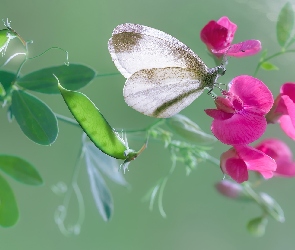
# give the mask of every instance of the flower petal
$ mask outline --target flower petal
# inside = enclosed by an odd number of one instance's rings
[[[274,109],[275,114],[280,115],[288,115],[288,110],[285,102],[286,98],[282,98],[283,95],[281,94],[279,94],[275,100],[272,108],[270,112],[268,113],[272,112],[272,109]]]
[[[266,115],[267,122],[270,123],[274,124],[278,122],[278,121],[282,115],[288,115],[288,111],[283,99],[281,98],[282,96],[282,94],[280,94],[275,98],[274,103],[271,109]]]
[[[215,104],[217,108],[217,109],[223,111],[227,113],[233,113],[231,114],[235,113],[235,107],[231,101],[227,98],[219,96],[218,97],[217,96],[215,100]]]
[[[255,148],[261,151],[266,154],[272,158],[276,161],[286,160],[291,162],[293,155],[290,149],[287,144],[286,144],[282,141],[275,138],[267,138],[269,139],[265,139],[258,144]]]
[[[232,147],[230,149],[222,153],[220,157],[220,167],[223,172],[226,173],[226,161],[230,158],[234,158],[238,159],[240,157],[237,154],[236,150]]]
[[[269,179],[273,177],[274,176],[274,172],[270,171],[260,171],[260,173],[265,179]]]
[[[231,83],[229,91],[237,95],[243,101],[245,109],[250,108],[251,112],[255,112],[265,114],[270,110],[273,104],[274,100],[271,92],[268,88],[263,82],[258,79],[251,76],[246,75],[242,75],[234,78]]]
[[[220,25],[226,28],[230,31],[231,34],[230,39],[230,43],[231,43],[234,37],[234,35],[237,29],[237,25],[235,23],[231,22],[227,16],[224,16],[222,17],[216,22]]]
[[[289,96],[285,95],[283,95],[282,94],[281,99],[284,103],[285,106],[287,110],[287,112],[290,118],[293,125],[294,127],[295,125],[295,103],[291,100]]]
[[[279,120],[278,120],[280,124],[281,128],[291,139],[295,140],[295,127],[294,127],[291,119],[289,115],[285,115],[281,116]]]
[[[248,144],[256,140],[263,134],[265,130],[267,125],[265,117],[245,112],[245,111],[240,113],[234,114],[231,118],[223,120],[214,119],[212,123],[211,129],[216,138],[223,143],[232,145],[239,144]]]
[[[204,110],[207,115],[215,119],[220,120],[225,120],[230,118],[234,115],[233,114],[224,112],[224,111],[219,110],[215,109],[207,109],[205,110]]]
[[[273,172],[276,170],[277,166],[276,162],[272,158],[261,151],[246,145],[236,145],[235,148],[240,158],[244,160],[246,165],[247,165],[248,170],[250,170],[260,172],[263,177],[267,179],[272,177],[273,176]]]
[[[262,47],[261,46],[261,42],[258,40],[247,40],[236,44],[232,44],[228,50],[227,52],[227,56],[239,57],[243,57],[255,55],[255,54],[259,53]]]
[[[263,152],[274,159],[275,160],[277,164],[277,168],[275,172],[274,173],[275,176],[288,177],[294,177],[295,175],[295,164],[292,160],[292,153],[290,149],[287,144],[282,141],[278,139],[272,138],[268,139],[266,139],[256,146],[255,148]]]
[[[295,102],[295,83],[290,82],[286,82],[288,83],[284,83],[281,87],[280,92],[282,95],[288,95],[293,102]]]
[[[287,161],[283,161],[277,162],[278,167],[277,168],[274,174],[275,174],[275,176],[287,177],[292,178],[290,177],[295,177],[295,163],[285,160]]]
[[[238,57],[243,57],[255,55],[255,54],[259,53],[262,47],[261,46],[261,42],[258,40],[247,40],[237,44],[233,44],[230,46],[226,48],[220,50],[216,50],[212,49],[212,53],[219,55],[221,55],[226,54],[227,56]]]
[[[239,183],[241,183],[248,180],[248,172],[247,167],[245,163],[242,159],[235,159],[231,158],[226,161],[226,173],[234,180]]]
[[[232,41],[228,42],[227,40],[228,34],[228,29],[219,24],[215,21],[211,19],[204,27],[201,31],[200,36],[201,39],[206,45],[209,49],[214,49],[218,50],[223,49],[229,46],[231,42]]]

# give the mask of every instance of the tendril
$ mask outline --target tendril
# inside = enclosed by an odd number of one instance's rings
[[[80,233],[81,227],[84,221],[85,217],[85,206],[83,196],[78,185],[77,181],[81,164],[81,161],[84,156],[84,152],[81,148],[80,152],[75,168],[72,178],[70,187],[69,188],[66,193],[64,198],[62,204],[58,206],[54,214],[54,220],[62,234],[67,235],[65,236],[77,235]],[[73,191],[75,195],[77,200],[78,206],[78,217],[76,223],[67,225],[65,225],[65,221],[67,217],[68,213],[69,205],[72,195]]]

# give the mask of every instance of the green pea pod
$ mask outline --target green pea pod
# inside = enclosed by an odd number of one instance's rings
[[[13,32],[9,29],[3,29],[1,30],[0,31],[0,54],[2,51],[2,55],[5,54],[7,48],[10,41],[16,37],[15,33],[14,35]]]
[[[129,149],[128,145],[109,124],[99,110],[95,105],[87,96],[82,93],[75,91],[71,91],[64,88],[59,84],[58,85],[59,89],[64,99],[64,100],[72,114],[84,131],[93,142],[101,151],[110,156],[115,158],[124,160],[123,166],[124,165],[137,157],[142,151],[145,147],[145,144],[142,149],[137,152],[131,149]],[[124,166],[124,171],[127,167]]]
[[[2,29],[4,30],[0,30],[0,50],[1,52],[1,48],[4,47],[8,40],[8,36],[9,30],[7,29]]]

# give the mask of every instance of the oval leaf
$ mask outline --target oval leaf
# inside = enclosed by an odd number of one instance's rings
[[[284,47],[289,39],[293,28],[294,22],[294,14],[291,3],[287,2],[281,10],[277,22],[277,38],[278,42],[281,47]]]
[[[6,94],[9,93],[10,90],[13,82],[15,81],[16,75],[13,73],[5,71],[0,71],[0,82],[4,89]],[[0,101],[3,101],[4,98],[0,96]]]
[[[8,175],[17,181],[22,182],[20,183],[36,186],[40,185],[44,182],[43,181],[41,177],[37,171],[31,164],[24,160],[18,157],[9,155],[0,155],[0,169]]]
[[[123,176],[122,172],[119,171],[119,165],[117,160],[103,153],[91,142],[87,142],[83,145],[85,146],[85,153],[86,157],[88,157],[90,162],[92,163],[93,167],[95,167],[105,174],[106,176],[114,182],[120,185],[126,186],[128,184]]]
[[[14,90],[12,96],[12,112],[20,127],[26,136],[30,139],[39,144],[44,145],[50,145],[56,140],[58,132],[57,120],[55,116],[49,107],[44,103],[40,100],[33,96],[23,91],[17,90],[19,91]]]
[[[60,85],[59,86],[60,91],[69,109],[73,115],[84,131],[93,142],[100,150],[109,155],[115,158],[120,159],[126,159],[125,151],[128,150],[124,142],[109,124],[103,116],[98,109],[90,99],[82,93],[68,90],[67,90]]]
[[[0,225],[3,227],[8,227],[12,226],[17,222],[19,215],[18,208],[13,191],[7,181],[0,175]]]
[[[261,64],[261,68],[268,71],[274,70],[278,70],[278,67],[273,64],[269,62],[264,62]]]
[[[97,208],[100,214],[105,221],[109,221],[113,212],[113,203],[110,191],[107,187],[105,182],[98,171],[92,164],[90,160],[86,154],[86,160],[87,170],[90,182],[91,191]]]
[[[0,98],[5,96],[6,94],[6,92],[2,84],[1,83],[0,81]]]
[[[77,90],[85,86],[93,80],[96,74],[94,70],[84,65],[76,64],[71,64],[68,66],[64,65],[47,68],[36,71],[26,75],[17,80],[17,84],[23,88],[38,92],[49,94],[58,94],[59,92],[58,86],[54,75],[58,76],[59,80],[63,83],[64,87],[71,90]]]

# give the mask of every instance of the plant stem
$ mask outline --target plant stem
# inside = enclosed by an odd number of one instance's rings
[[[58,114],[55,113],[56,118],[61,121],[62,121],[71,125],[74,125],[81,128],[77,121],[71,118]]]
[[[257,76],[256,75],[260,67],[264,62],[268,61],[273,58],[286,53],[295,53],[295,50],[285,50],[278,52],[268,57],[267,57],[258,63],[254,73],[253,76]]]
[[[162,124],[162,122],[163,124],[165,120],[163,119],[159,119],[157,120],[149,126],[145,128],[141,129],[129,130],[123,130],[124,132],[128,134],[129,133],[134,133],[145,132]],[[118,132],[122,131],[120,129],[116,129],[117,133]]]

